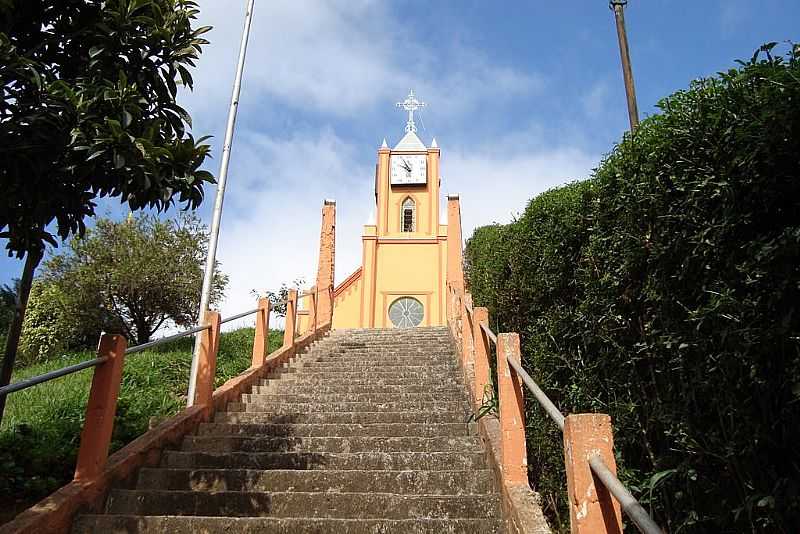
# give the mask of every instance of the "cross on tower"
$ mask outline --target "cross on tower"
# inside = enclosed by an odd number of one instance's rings
[[[397,102],[396,107],[402,108],[408,112],[408,120],[404,130],[407,132],[417,132],[413,115],[416,110],[427,105],[423,102],[419,102],[411,89],[408,96],[403,102]]]

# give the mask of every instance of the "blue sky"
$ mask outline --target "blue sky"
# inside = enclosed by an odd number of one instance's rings
[[[372,189],[376,151],[384,136],[392,146],[403,135],[404,115],[393,106],[412,89],[428,104],[417,127],[426,144],[435,136],[442,151],[443,193],[460,193],[466,238],[476,225],[508,221],[531,197],[558,184],[587,177],[603,155],[611,150],[628,125],[613,16],[604,0],[561,2],[415,1],[391,2],[352,0],[345,2],[257,0],[223,219],[219,254],[223,270],[232,277],[222,314],[246,309],[252,300],[250,289],[272,289],[301,275],[310,280],[315,270],[322,199],[337,199],[337,280],[342,280],[361,264],[361,229],[373,209]],[[732,67],[736,58],[747,58],[765,41],[799,40],[800,3],[795,0],[630,0],[626,15],[641,117],[653,114],[657,100],[688,85],[691,80]],[[214,156],[207,167],[216,175],[244,9],[244,0],[201,0],[202,23],[215,26],[196,74],[195,91],[181,99],[194,118],[195,135],[214,134]],[[21,261],[0,258],[0,284],[20,275]],[[103,203],[98,213],[125,214],[117,204]],[[215,190],[209,189],[201,214],[207,221]]]

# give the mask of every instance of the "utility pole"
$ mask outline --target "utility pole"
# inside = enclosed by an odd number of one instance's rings
[[[627,4],[627,0],[609,0],[609,7],[615,14],[616,23],[624,81],[626,92],[630,125],[632,133],[638,127],[639,123],[638,108],[637,104],[629,50],[624,15],[624,8]]]
[[[215,202],[213,212],[208,250],[204,274],[198,320],[203,321],[205,315],[208,310],[213,282],[217,248],[228,169],[238,107],[246,54],[253,14],[255,0],[247,0],[247,5],[236,73],[227,122],[222,154]],[[194,405],[201,335],[195,337],[195,345],[190,372],[187,405]]]

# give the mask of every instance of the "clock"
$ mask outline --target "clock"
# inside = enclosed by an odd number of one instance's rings
[[[390,181],[392,185],[427,184],[427,156],[423,154],[395,154],[391,156],[391,179]]]

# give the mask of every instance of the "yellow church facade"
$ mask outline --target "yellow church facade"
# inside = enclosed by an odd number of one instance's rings
[[[446,292],[448,261],[452,264],[454,260],[448,258],[448,240],[456,249],[459,262],[461,243],[460,220],[453,225],[440,220],[440,150],[435,140],[427,148],[417,135],[412,113],[424,104],[417,101],[412,92],[406,100],[398,105],[409,112],[405,135],[393,149],[385,144],[378,150],[375,179],[375,219],[363,227],[362,242],[362,265],[333,290],[333,329],[351,328],[437,326],[446,324]],[[458,214],[458,197],[449,197],[448,213]]]

